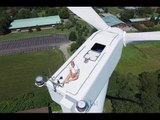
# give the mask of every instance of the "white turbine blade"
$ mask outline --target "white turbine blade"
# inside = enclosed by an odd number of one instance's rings
[[[160,32],[158,31],[156,32],[147,32],[133,33],[126,33],[125,42],[124,40],[125,44],[136,42],[152,41],[158,41],[159,40],[160,42]]]
[[[96,13],[92,7],[68,7],[71,11],[84,20],[88,23],[93,26],[97,29],[99,30],[103,30],[109,28],[109,27],[97,13]]]

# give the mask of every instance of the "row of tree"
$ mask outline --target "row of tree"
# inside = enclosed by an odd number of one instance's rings
[[[69,35],[69,40],[73,41],[75,42],[71,44],[70,50],[73,52],[79,48],[86,40],[89,34],[90,35],[91,35],[93,31],[90,31],[86,25],[81,25],[81,24],[77,22],[75,25],[75,31],[71,31]]]
[[[61,18],[65,18],[64,19],[69,17],[69,12],[67,8],[65,7],[1,7],[1,10],[6,12],[6,14],[7,14],[13,18],[14,19],[22,19],[29,18],[40,17],[49,16],[60,15]]]
[[[121,15],[120,19],[125,22],[132,18],[136,18],[134,17],[139,18],[148,17],[152,16],[155,17],[154,13],[157,13],[159,17],[160,13],[160,7],[156,8],[157,9],[153,9],[150,7],[140,7],[134,10],[130,9],[132,10],[128,9],[130,10],[126,10],[126,9],[120,13],[120,17]]]
[[[160,112],[160,70],[158,70],[156,71],[151,73],[147,72],[143,72],[136,76],[130,73],[129,73],[126,75],[122,75],[116,72],[113,73],[110,80],[108,91],[106,98],[110,99],[112,104],[113,111],[111,112],[133,112],[131,113],[140,112],[151,113]]]
[[[26,93],[13,97],[11,97],[0,102],[0,113],[13,113],[25,110],[31,109],[44,107],[48,106],[49,108],[50,104],[51,104],[55,106],[55,107],[59,107],[58,106],[56,103],[52,102],[52,101],[49,94],[48,93],[47,89],[45,90],[36,92],[34,91],[35,92],[30,92]]]
[[[5,13],[4,11],[0,11],[0,35],[6,34],[10,32],[10,30],[8,28],[11,22],[11,20],[10,16]]]

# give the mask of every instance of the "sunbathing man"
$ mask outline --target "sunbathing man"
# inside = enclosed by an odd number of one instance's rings
[[[79,75],[79,70],[78,66],[73,62],[75,61],[71,61],[70,64],[69,69],[69,73],[63,83],[69,83],[71,81],[77,80]]]
[[[73,62],[75,61],[71,61],[69,67],[69,73],[65,79],[62,83],[59,82],[61,81],[58,81],[58,83],[63,85],[66,83],[69,83],[71,81],[77,80],[79,75],[79,70],[78,66]]]

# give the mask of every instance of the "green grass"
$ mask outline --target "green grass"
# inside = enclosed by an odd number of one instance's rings
[[[29,32],[17,33],[12,33],[5,35],[0,35],[0,41],[17,40],[15,39],[33,38],[32,37],[44,36],[56,34],[67,34],[68,35],[69,34],[69,30],[65,29],[63,31],[59,30],[52,28],[54,29],[49,29],[38,31],[34,31],[30,33]]]
[[[150,72],[154,71],[158,69],[160,69],[160,42],[150,42],[146,43],[138,44],[127,45],[127,47],[123,48],[123,50],[121,58],[115,70],[122,74],[133,73],[135,75],[136,75],[142,72],[147,71],[145,72]]]
[[[50,50],[38,52],[18,54],[7,56],[1,56],[0,59],[0,83],[1,81],[0,88],[0,100],[5,99],[9,97],[16,96],[20,94],[32,91],[39,91],[40,89],[34,85],[36,75],[42,75],[42,72],[47,72],[49,67],[51,70],[52,75],[65,61],[65,58],[63,54],[60,50],[56,49],[54,50]],[[43,89],[45,88],[40,88]]]
[[[61,106],[56,104],[55,102],[54,102],[50,104],[51,110],[54,112],[59,112],[61,110]]]
[[[104,108],[103,112],[106,113],[111,113],[113,109],[111,101],[112,100],[106,99],[104,104]]]
[[[74,53],[74,51],[73,53],[70,49],[70,47],[68,47],[67,50],[70,56]]]

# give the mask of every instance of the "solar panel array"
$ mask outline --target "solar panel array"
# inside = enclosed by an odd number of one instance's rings
[[[45,36],[29,38],[27,39],[23,39],[8,41],[1,41],[0,44],[0,56],[9,55],[9,54],[22,53],[34,52],[36,51],[52,49],[60,46],[61,44],[66,43],[69,41],[67,36],[62,34],[57,34],[55,35]]]

